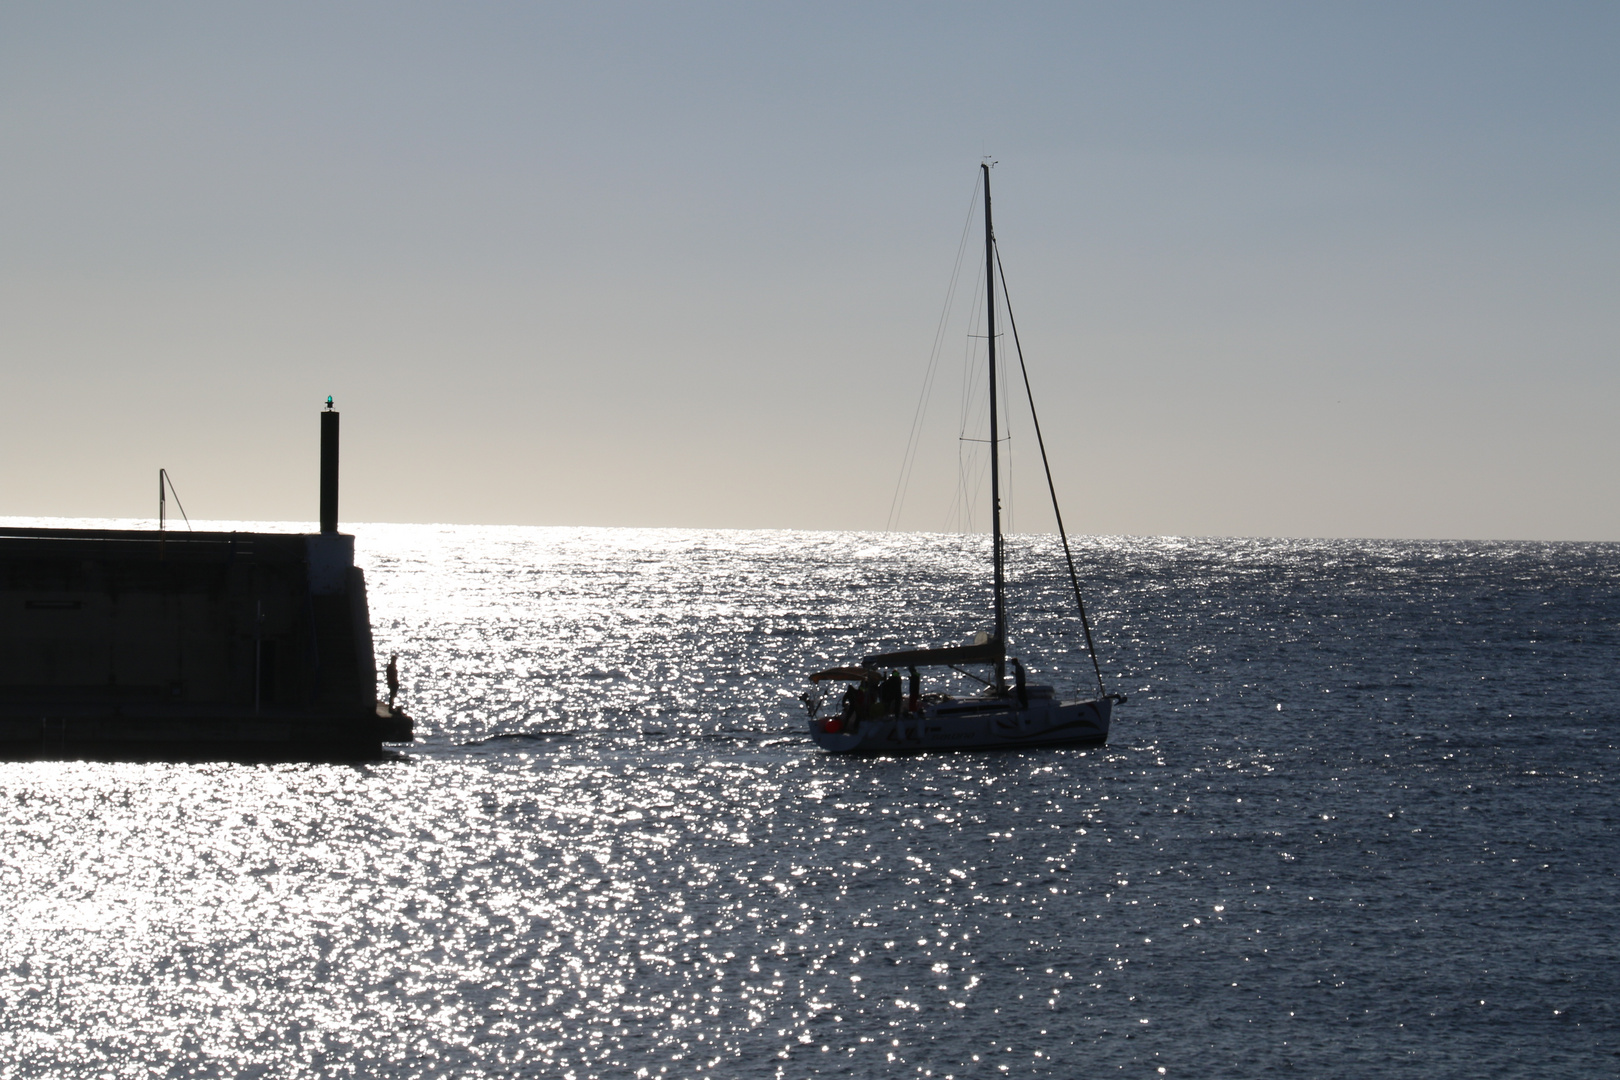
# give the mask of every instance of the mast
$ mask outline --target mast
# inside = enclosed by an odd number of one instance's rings
[[[982,162],[984,198],[988,362],[989,374],[990,454],[992,496],[992,524],[994,587],[994,635],[998,648],[995,688],[999,692],[1005,688],[1005,672],[1006,613],[1001,510],[999,492],[999,446],[997,404],[997,359],[996,355],[994,237],[992,224],[989,162]]]

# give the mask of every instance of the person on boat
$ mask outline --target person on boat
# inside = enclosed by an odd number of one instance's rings
[[[1015,686],[1015,692],[1020,708],[1027,708],[1029,703],[1025,671],[1024,667],[1019,659],[1013,658],[1011,662],[1014,668]]]
[[[843,694],[841,704],[841,712],[842,730],[852,731],[856,722],[862,712],[862,693],[859,684],[851,684]]]
[[[882,683],[876,671],[869,671],[860,688],[861,715],[863,719],[874,719],[883,716],[886,711],[882,698]]]
[[[898,718],[900,714],[903,700],[902,681],[898,671],[894,671],[882,681],[880,688],[880,699],[882,714]]]
[[[920,684],[921,685],[920,675],[916,667],[912,665],[909,669],[909,710],[915,712],[919,710],[921,706]]]
[[[399,679],[397,663],[397,654],[391,654],[385,670],[386,682],[388,689],[388,706],[391,711],[394,706],[399,687]]]

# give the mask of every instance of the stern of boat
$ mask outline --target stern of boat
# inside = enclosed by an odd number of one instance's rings
[[[824,750],[835,753],[850,753],[858,749],[863,741],[862,734],[859,730],[852,732],[845,728],[837,714],[830,717],[813,717],[809,719],[809,729],[813,741]]]

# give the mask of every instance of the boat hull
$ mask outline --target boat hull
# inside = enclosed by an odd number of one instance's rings
[[[1074,702],[1032,701],[1024,708],[1011,701],[954,701],[893,717],[861,720],[853,730],[828,731],[826,719],[810,719],[810,734],[819,747],[833,753],[909,753],[954,750],[982,750],[1069,745],[1096,745],[1106,743],[1114,701],[1112,697]]]

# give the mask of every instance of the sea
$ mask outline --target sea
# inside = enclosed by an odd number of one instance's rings
[[[0,763],[0,1077],[629,1077],[1607,1077],[1620,1075],[1620,842],[1615,801],[1620,735],[1620,544],[1082,537],[1075,546],[1107,690],[1125,693],[1107,746],[846,759],[821,752],[807,737],[805,674],[882,649],[960,643],[989,628],[988,544],[980,537],[942,534],[354,525],[381,662],[394,653],[419,738],[375,761],[309,764],[28,761]],[[1010,539],[1011,649],[1065,696],[1097,685],[1055,538]]]

